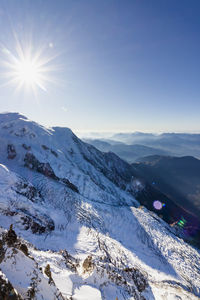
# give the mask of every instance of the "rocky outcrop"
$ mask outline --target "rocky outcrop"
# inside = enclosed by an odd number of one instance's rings
[[[24,149],[29,151],[30,149],[31,151],[31,146],[29,146],[24,143],[23,145],[22,143],[22,146]]]
[[[128,277],[132,278],[139,292],[140,292],[144,291],[148,284],[147,285],[147,280],[143,274],[138,270],[140,269],[134,268],[126,268],[122,271],[124,275],[126,273],[127,277]]]
[[[15,148],[16,147],[12,144],[8,144],[7,147],[7,158],[10,159],[14,159],[15,158],[17,154]]]
[[[70,255],[66,249],[65,250],[61,250],[60,253],[63,257],[64,258],[66,267],[70,269],[71,271],[76,272],[77,272],[77,268],[79,267],[79,260]]]
[[[22,299],[18,294],[6,277],[1,271],[0,273],[0,299],[5,300],[22,300]]]
[[[17,182],[12,188],[18,194],[23,196],[27,198],[33,202],[35,203],[39,202],[43,202],[42,201],[41,195],[33,185],[23,179],[23,180]]]
[[[0,232],[0,238],[1,244],[4,250],[4,256],[2,260],[0,260],[0,300],[22,300],[41,299],[62,300],[66,299],[62,295],[56,286],[51,276],[50,264],[48,264],[43,273],[37,262],[35,261],[34,257],[29,255],[29,250],[30,244],[24,244],[24,241],[17,237],[11,225],[9,232],[3,231]],[[11,235],[13,238],[13,231],[15,238],[11,246],[10,241]],[[23,270],[24,272],[24,281],[23,284],[20,280],[23,279]],[[20,278],[19,281],[16,280],[17,276]],[[50,278],[47,281],[46,275]],[[0,250],[1,253],[1,247]]]
[[[49,163],[42,163],[31,153],[29,153],[27,152],[24,159],[24,166],[36,171],[43,174],[48,177],[53,178],[51,179],[57,180],[59,179],[55,174]]]
[[[21,226],[26,230],[31,230],[32,233],[37,234],[48,233],[54,230],[55,226],[53,221],[50,217],[45,215],[46,214],[39,214],[38,216],[36,211],[36,215],[32,214],[27,210],[26,210],[22,208],[20,209],[15,210],[17,211],[12,211],[11,209],[7,209],[7,210],[0,209],[1,214],[6,216],[10,216],[13,217],[13,222],[15,222],[15,217],[17,220],[17,224],[21,223]],[[12,234],[11,234],[10,238],[13,239]]]
[[[50,267],[50,266],[51,265],[47,264],[44,270],[44,272],[49,279],[49,283],[51,283],[53,279],[52,278]]]
[[[17,241],[17,236],[14,230],[13,229],[13,225],[11,224],[9,229],[6,235],[5,236],[5,240],[8,245],[9,246],[13,246]]]
[[[91,272],[94,268],[94,263],[92,261],[92,256],[91,255],[87,257],[83,262],[83,266],[84,272]]]
[[[24,225],[25,230],[29,230],[29,229],[33,232],[31,233],[38,234],[47,233],[52,231],[56,228],[55,227],[53,220],[46,216],[43,216],[39,218],[27,214],[22,216],[21,217],[23,227]]]
[[[60,178],[56,176],[54,172],[49,163],[42,163],[31,153],[29,153],[27,152],[24,159],[24,166],[25,166],[42,174],[55,180],[59,181],[63,183],[72,190],[77,193],[79,193],[79,191],[77,187],[66,178]]]
[[[79,193],[79,191],[77,187],[77,186],[72,183],[66,178],[63,178],[59,180],[66,185],[68,187],[74,191],[74,192]]]

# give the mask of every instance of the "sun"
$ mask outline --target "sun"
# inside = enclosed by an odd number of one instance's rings
[[[28,87],[38,86],[42,88],[42,80],[41,76],[42,74],[42,70],[39,64],[33,60],[26,58],[24,58],[24,59],[20,61],[20,60],[15,63],[15,65],[13,65],[13,75],[19,83],[21,85],[25,85]]]
[[[23,89],[36,92],[37,89],[42,89],[40,90],[47,91],[46,87],[47,83],[52,81],[50,75],[50,73],[53,69],[52,63],[53,57],[48,57],[44,55],[44,50],[33,50],[33,47],[22,47],[18,41],[16,48],[13,52],[7,48],[1,49],[5,56],[1,63],[4,67],[4,71],[3,75],[6,82],[5,84],[14,84],[16,89],[19,90]]]
[[[39,79],[40,75],[40,71],[36,64],[34,64],[34,62],[27,60],[20,62],[16,65],[16,76],[18,77],[19,81],[22,81],[23,83],[32,84],[37,84],[37,82]]]

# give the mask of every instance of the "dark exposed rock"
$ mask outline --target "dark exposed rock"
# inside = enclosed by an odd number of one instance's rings
[[[16,184],[13,188],[15,191],[17,193],[24,196],[33,202],[37,202],[41,200],[41,196],[40,194],[34,186],[27,182],[23,180],[24,181],[17,182]]]
[[[30,286],[27,292],[28,300],[31,300],[35,298],[35,289],[32,285],[31,288]]]
[[[25,166],[31,169],[41,173],[48,177],[50,177],[55,180],[59,180],[63,183],[68,187],[74,191],[74,192],[79,193],[79,191],[77,187],[66,178],[59,179],[55,174],[49,163],[43,163],[39,162],[35,156],[31,153],[26,153],[24,160],[25,164]]]
[[[0,264],[4,258],[5,254],[4,244],[3,240],[0,240]]]
[[[53,220],[47,215],[43,213],[38,213],[38,211],[34,211],[32,212],[24,208],[18,208],[14,211],[12,211],[10,207],[5,210],[0,208],[0,212],[4,215],[13,217],[13,223],[15,220],[15,216],[17,216],[17,224],[21,223],[20,227],[21,226],[23,226],[25,230],[29,229],[35,234],[49,233],[55,229],[55,226]],[[13,243],[15,238],[15,234],[11,231],[9,231],[6,235],[6,240],[12,244]]]
[[[47,151],[51,151],[51,152],[55,157],[59,157],[58,156],[57,152],[52,149],[51,149],[47,146],[46,145],[42,145],[42,148]]]
[[[14,212],[9,210],[1,210],[0,208],[0,212],[4,215],[11,216],[18,216],[18,224],[21,219],[21,223],[25,230],[29,229],[35,234],[49,233],[55,229],[55,226],[53,220],[48,216],[44,214],[39,214],[38,216],[36,211],[36,215],[31,214],[30,212],[26,210],[21,208]],[[13,241],[14,243],[14,233],[10,232],[7,235],[6,240],[12,244]]]
[[[24,149],[29,151],[30,149],[31,151],[31,146],[27,146],[26,144],[22,144],[22,146]]]
[[[0,274],[0,299],[5,300],[20,300],[22,299],[17,293],[11,284],[4,276]]]
[[[94,267],[94,263],[92,261],[92,256],[91,255],[89,256],[84,260],[83,264],[84,272],[91,272],[92,271]]]
[[[50,177],[55,180],[57,180],[59,179],[55,174],[49,163],[43,163],[39,162],[39,160],[31,153],[26,153],[24,160],[25,164],[25,166],[31,169],[41,173],[48,177]]]
[[[44,270],[44,272],[47,276],[49,279],[49,283],[51,283],[53,281],[51,273],[50,266],[51,265],[47,264]]]
[[[22,137],[26,135],[29,131],[27,127],[23,127],[21,128],[16,132],[15,133],[16,136]]]
[[[6,235],[6,241],[9,246],[13,246],[17,241],[17,236],[14,230],[13,229],[13,225],[11,224],[9,229]]]
[[[36,218],[33,216],[31,216],[25,215],[21,217],[22,220],[26,230],[31,229],[31,230],[35,235],[36,233],[41,234],[47,232],[49,232],[55,229],[54,221],[49,218],[45,220],[41,221],[41,220]]]
[[[59,180],[63,183],[69,188],[73,190],[74,192],[79,193],[77,186],[70,182],[67,178],[63,178],[61,179],[55,175],[55,174],[49,163],[43,163],[39,162],[35,156],[31,153],[26,153],[24,160],[25,164],[24,165],[29,168],[36,171],[41,173],[46,176],[58,181]]]
[[[139,292],[140,292],[144,291],[148,284],[147,285],[147,281],[145,277],[138,269],[134,268],[127,268],[123,270],[125,272],[130,275],[131,275],[132,278]]]
[[[16,156],[16,152],[15,148],[13,144],[8,144],[7,147],[7,154],[8,152],[7,158],[10,159],[14,159]]]
[[[79,193],[79,191],[77,187],[77,186],[72,183],[66,178],[62,178],[61,181],[62,182],[66,185],[71,189],[77,193]]]
[[[49,277],[51,277],[50,265],[48,264],[47,264],[44,270],[44,273]]]
[[[105,244],[102,243],[101,244],[99,240],[100,249],[104,251],[105,255],[100,258],[100,260],[95,260],[95,257],[92,262],[93,264],[93,268],[95,268],[97,273],[104,274],[104,272],[106,272],[110,281],[119,286],[123,287],[127,292],[130,295],[136,300],[145,300],[145,299],[141,293],[148,287],[147,275],[142,273],[140,270],[134,267],[127,267],[123,269],[121,269],[121,265],[122,261],[121,261],[119,266],[117,262],[118,261],[113,260],[106,248]],[[90,257],[89,262],[92,261]]]
[[[51,149],[51,153],[56,157],[58,157],[58,156],[57,152]]]
[[[41,200],[41,196],[40,194],[34,186],[27,182],[21,181],[22,182],[17,182],[15,186],[13,188],[17,194],[24,196],[33,202],[37,202]]]
[[[49,150],[49,147],[45,146],[47,145],[42,145],[42,148],[45,150]]]
[[[13,216],[17,215],[17,212],[16,212],[9,210],[1,210],[2,213],[7,216]]]
[[[67,250],[61,250],[60,252],[64,258],[65,260],[65,264],[68,268],[74,272],[78,271],[77,270],[78,265],[79,267],[79,261],[68,253]]]
[[[29,253],[28,254],[28,249],[26,245],[24,244],[20,244],[19,248],[27,257]]]
[[[123,286],[132,297],[136,300],[145,300],[145,298],[141,294],[145,289],[148,285],[146,278],[144,276],[138,269],[134,268],[127,268],[123,270],[121,270],[111,265],[107,266],[107,271],[109,279],[116,284],[120,286]]]

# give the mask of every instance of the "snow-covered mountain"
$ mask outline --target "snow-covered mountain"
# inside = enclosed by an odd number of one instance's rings
[[[175,230],[153,213],[140,206],[134,197],[137,188],[132,184],[132,167],[112,153],[104,153],[78,139],[70,129],[56,127],[48,129],[16,113],[0,114],[0,277],[0,299],[42,299],[46,300],[61,299],[85,300],[160,299],[200,299],[200,252],[175,235]]]

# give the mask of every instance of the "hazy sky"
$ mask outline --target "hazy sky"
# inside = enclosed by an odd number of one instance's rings
[[[97,0],[41,0],[11,0],[0,0],[0,99],[0,111],[19,111],[34,120],[46,125],[55,125],[71,127],[75,131],[195,131],[200,132],[200,0],[194,0]],[[11,55],[17,56],[17,43],[22,49],[32,48],[32,56],[40,52],[39,61],[49,60],[46,64],[42,75],[48,77],[51,81],[44,80],[45,89],[35,86],[36,94],[32,89],[18,88],[19,82],[7,84],[9,80],[15,76],[5,63]]]

